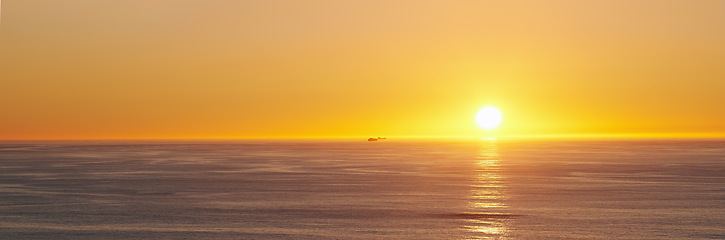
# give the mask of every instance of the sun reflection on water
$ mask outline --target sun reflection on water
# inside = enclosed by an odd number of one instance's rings
[[[469,198],[469,211],[466,215],[468,219],[463,228],[473,235],[466,239],[506,239],[506,235],[507,229],[505,221],[508,215],[506,211],[508,207],[504,202],[505,198],[504,191],[504,180],[500,173],[501,168],[496,141],[494,140],[487,140],[482,143],[482,152],[476,160],[475,175],[470,185],[472,189]]]

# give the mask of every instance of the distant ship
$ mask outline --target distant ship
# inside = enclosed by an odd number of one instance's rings
[[[377,137],[379,138],[369,138],[368,141],[371,142],[381,140],[385,140],[388,138]]]

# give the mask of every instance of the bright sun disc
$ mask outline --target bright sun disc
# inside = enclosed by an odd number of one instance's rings
[[[487,106],[478,111],[475,118],[476,122],[481,128],[488,129],[493,129],[500,125],[502,119],[502,115],[500,111],[496,108],[491,106]]]

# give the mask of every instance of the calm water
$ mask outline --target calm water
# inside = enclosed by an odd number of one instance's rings
[[[364,141],[223,141],[169,142],[0,142],[0,239],[725,239],[725,141],[708,140],[606,141],[494,141],[406,142],[394,141],[368,142]]]

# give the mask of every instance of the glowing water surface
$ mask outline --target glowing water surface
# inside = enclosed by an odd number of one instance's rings
[[[505,141],[501,140],[419,141],[392,140],[372,142],[359,141],[243,141],[31,142],[0,142],[0,239],[723,239],[725,233],[725,142],[716,140],[596,141]]]

